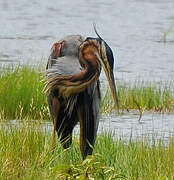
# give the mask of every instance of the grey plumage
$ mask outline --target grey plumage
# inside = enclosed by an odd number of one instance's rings
[[[61,51],[61,57],[57,58],[59,59],[54,59],[52,56],[52,51],[51,54],[48,60],[48,68],[46,72],[47,77],[53,77],[55,73],[55,76],[64,76],[73,75],[79,73],[81,70],[82,69],[79,63],[78,55],[78,51],[80,44],[84,41],[84,37],[83,37],[79,35],[70,35],[65,37],[61,40],[58,41],[60,42],[64,41],[64,45]]]

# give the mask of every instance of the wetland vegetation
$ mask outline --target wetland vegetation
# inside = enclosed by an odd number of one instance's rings
[[[44,70],[41,68],[33,68],[29,66],[22,67],[6,68],[1,68],[0,73],[0,119],[21,119],[25,118],[36,119],[48,120],[49,116],[45,93],[43,91],[45,82],[44,79]],[[118,93],[120,104],[120,108],[121,112],[134,110],[138,110],[141,116],[144,111],[169,112],[174,111],[174,91],[173,80],[166,82],[162,82],[158,84],[151,82],[147,82],[139,80],[134,82],[133,84],[128,84],[124,83],[118,84]],[[113,104],[110,92],[108,90],[103,98],[101,105],[101,113],[110,113],[113,109]]]
[[[174,148],[174,139],[170,138],[168,146],[164,145],[163,141],[153,138],[151,143],[145,138],[140,141],[132,141],[131,139],[126,143],[120,138],[114,141],[112,133],[104,133],[98,136],[94,151],[94,155],[89,157],[84,161],[82,161],[77,137],[76,135],[72,146],[67,150],[63,150],[58,140],[56,148],[53,151],[51,143],[52,141],[52,132],[43,130],[41,123],[37,121],[26,120],[22,121],[20,127],[9,125],[7,129],[7,124],[2,124],[0,127],[0,179],[35,179],[37,176],[37,179],[101,179],[154,179],[172,179],[174,176],[174,154],[173,156]]]

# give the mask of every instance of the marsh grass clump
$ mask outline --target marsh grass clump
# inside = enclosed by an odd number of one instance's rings
[[[52,134],[44,128],[41,121],[33,121],[25,119],[18,125],[13,125],[1,124],[0,129],[0,179],[73,179],[148,179],[172,179],[174,176],[174,154],[173,156],[174,148],[174,139],[171,137],[168,144],[164,144],[163,140],[153,140],[150,144],[147,137],[141,140],[125,142],[120,138],[114,140],[113,133],[104,133],[98,136],[93,155],[88,157],[85,161],[82,161],[77,137],[74,137],[73,144],[69,149],[65,150],[60,145],[58,139],[56,148],[52,150]]]
[[[21,119],[25,117],[31,117],[31,119],[48,119],[48,112],[47,108],[46,97],[43,91],[44,83],[43,81],[44,77],[41,69],[37,68],[33,68],[28,66],[20,67],[18,66],[13,68],[8,66],[5,70],[1,68],[0,73],[0,115],[1,119]]]
[[[166,83],[160,86],[160,85],[154,83],[139,81],[132,84],[121,85],[121,83],[118,87],[118,93],[120,104],[120,109],[124,111],[124,110],[128,111],[133,110],[138,110],[141,114],[145,111],[166,112],[173,112],[174,110],[174,93],[173,95],[174,90],[173,83],[169,82]],[[109,90],[107,90],[102,102],[101,111],[104,113],[108,113],[112,111],[113,103],[111,94]]]
[[[174,144],[174,139],[171,139],[169,146],[165,146],[163,139],[158,140],[153,137],[152,143],[149,143],[149,138],[144,137],[142,140],[133,141],[131,140],[126,144],[121,138],[116,141],[115,142],[110,134],[105,134],[105,136],[99,137],[97,145],[96,144],[97,153],[99,153],[101,157],[100,161],[102,160],[106,163],[111,165],[119,174],[124,174],[127,179],[149,179],[172,178],[174,174],[173,171],[172,163],[174,163],[174,156],[171,152],[171,148]],[[164,167],[167,165],[169,167]]]

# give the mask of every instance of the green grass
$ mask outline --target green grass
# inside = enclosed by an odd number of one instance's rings
[[[173,112],[174,110],[174,98],[173,94],[174,90],[173,81],[163,82],[161,82],[161,85],[157,84],[157,83],[141,81],[137,81],[132,84],[126,84],[118,85],[118,94],[120,105],[120,110],[124,111],[137,110],[141,113],[140,114],[144,112],[144,111],[165,112]],[[112,97],[110,91],[107,91],[105,95],[101,104],[101,111],[104,113],[108,113],[112,111],[113,105]]]
[[[51,145],[52,133],[44,130],[41,121],[33,121],[25,120],[19,125],[14,126],[1,123],[0,130],[0,179],[76,179],[113,179],[156,179],[160,180],[167,179],[173,179],[174,175],[174,139],[171,137],[167,146],[164,145],[163,140],[153,140],[152,144],[149,144],[148,139],[145,138],[140,141],[130,141],[127,143],[120,139],[114,141],[111,133],[104,133],[98,137],[94,151],[94,155],[88,158],[84,161],[82,161],[79,148],[79,142],[76,137],[73,141],[73,145],[67,150],[63,150],[57,140],[57,148],[53,152]]]
[[[45,93],[43,93],[44,81],[43,83],[44,76],[42,70],[38,68],[33,69],[35,68],[24,66],[26,67],[17,67],[13,68],[1,69],[0,74],[0,117],[4,119],[21,119],[25,117],[31,117],[31,119],[49,119],[47,104],[46,100]]]
[[[43,92],[44,84],[44,70],[40,68],[33,68],[29,66],[23,67],[18,67],[3,69],[1,67],[0,74],[0,119],[21,119],[25,118],[36,119],[49,119],[49,115],[47,102],[45,93]],[[160,87],[158,84],[139,81],[132,84],[125,84],[122,81],[120,85],[118,83],[118,93],[120,104],[120,110],[123,111],[138,110],[141,116],[145,111],[169,112],[174,111],[174,97],[172,94],[174,91],[173,81],[169,82],[162,82]],[[113,101],[111,96],[110,91],[107,91],[102,101],[101,106],[101,113],[110,113],[113,109]]]

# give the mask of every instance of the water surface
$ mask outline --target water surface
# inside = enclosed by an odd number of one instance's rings
[[[140,115],[131,113],[119,116],[115,114],[111,115],[102,116],[100,120],[98,134],[102,133],[109,132],[113,134],[115,139],[120,139],[120,138],[126,142],[128,142],[130,139],[134,141],[135,140],[139,140],[146,139],[152,142],[154,138],[155,139],[161,140],[165,143],[168,143],[169,140],[172,136],[174,139],[174,114],[168,114],[153,113],[155,114],[146,113],[143,115],[141,121],[138,121]],[[53,132],[53,126],[52,122],[40,122],[40,127],[41,125],[42,130],[49,132]],[[22,122],[18,120],[13,120],[11,121],[5,122],[7,128],[12,125],[12,126],[16,127],[16,126],[20,128],[20,126]],[[75,134],[79,134],[79,124],[75,126],[74,132]],[[3,124],[2,122],[1,125]]]
[[[53,43],[57,40],[68,34],[81,34],[85,36],[95,36],[95,35],[92,25],[95,21],[97,25],[98,31],[113,49],[116,62],[115,63],[115,70],[116,78],[120,80],[129,81],[135,80],[138,76],[148,80],[165,80],[173,77],[174,71],[174,65],[173,61],[174,53],[174,33],[170,33],[167,37],[167,43],[158,43],[162,38],[162,32],[174,26],[174,1],[170,0],[116,0],[104,1],[106,0],[86,1],[82,0],[70,1],[67,0],[61,1],[54,0],[50,1],[44,0],[40,1],[30,0],[31,1],[23,0],[13,0],[13,3],[9,0],[0,0],[0,63],[7,62],[18,62],[30,64],[40,62],[42,58],[44,63],[49,55],[49,51]]]

